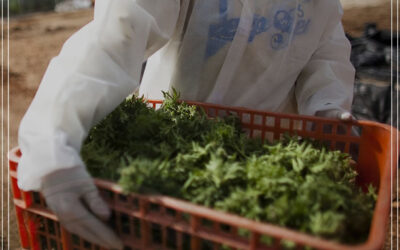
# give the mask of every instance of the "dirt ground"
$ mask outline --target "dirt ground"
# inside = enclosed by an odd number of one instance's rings
[[[23,17],[13,18],[10,23],[10,100],[10,146],[14,148],[17,144],[17,129],[21,119],[32,99],[49,62],[51,58],[57,55],[64,41],[73,33],[92,19],[92,10],[86,10],[72,13],[45,13],[32,15]],[[380,28],[390,28],[390,1],[382,0],[382,4],[372,7],[353,7],[356,5],[347,5],[352,8],[346,8],[343,20],[345,30],[352,35],[357,35],[362,34],[364,23],[369,22],[376,22]],[[18,234],[14,217],[14,211],[11,211],[11,215],[10,238],[9,242],[10,249],[18,249],[19,243]],[[3,194],[6,198],[6,182],[3,187]],[[394,233],[394,240],[398,233]],[[393,222],[396,223],[396,218],[393,218]],[[6,218],[1,218],[5,222]],[[4,209],[8,208],[5,204]],[[386,248],[390,249],[389,244]]]
[[[390,17],[391,13],[390,2],[385,0],[382,0],[383,4],[375,6],[352,7],[352,8],[345,9],[344,14],[342,21],[345,29],[347,33],[354,36],[358,36],[362,34],[366,22],[367,23],[378,23],[378,28],[391,30],[391,24]],[[394,12],[393,16],[394,30],[396,23],[395,14]],[[392,10],[395,12],[395,9]]]

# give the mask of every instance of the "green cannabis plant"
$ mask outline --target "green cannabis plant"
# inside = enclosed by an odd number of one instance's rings
[[[286,136],[283,140],[273,143],[264,143],[257,139],[248,138],[242,131],[239,119],[232,115],[221,118],[209,118],[202,109],[179,101],[179,95],[175,90],[172,94],[164,93],[165,100],[159,109],[150,108],[144,99],[135,97],[127,99],[91,130],[82,148],[81,155],[89,171],[93,176],[118,182],[126,192],[155,193],[172,196],[255,220],[272,223],[328,239],[346,243],[359,243],[367,239],[376,198],[376,190],[371,186],[366,194],[355,184],[356,172],[350,161],[349,155],[336,151],[330,151],[310,140]]]

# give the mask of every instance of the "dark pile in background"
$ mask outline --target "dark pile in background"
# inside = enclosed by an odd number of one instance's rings
[[[380,30],[375,23],[366,23],[363,36],[355,37],[348,36],[352,46],[351,61],[356,70],[356,76],[354,92],[354,99],[352,108],[352,112],[357,119],[370,120],[393,125],[397,128],[397,111],[400,105],[396,102],[399,91],[396,76],[397,76],[398,62],[397,37],[395,32],[391,34],[390,30]]]
[[[90,172],[94,176],[119,182],[126,192],[159,193],[180,198],[259,221],[269,222],[333,240],[349,243],[355,243],[363,241],[367,238],[376,196],[374,189],[370,188],[368,193],[363,193],[355,184],[356,173],[352,166],[348,155],[338,152],[329,151],[315,142],[302,140],[296,137],[288,138],[274,144],[263,144],[260,140],[248,138],[241,130],[239,119],[233,116],[222,118],[209,119],[202,109],[178,102],[178,94],[165,94],[166,99],[162,107],[157,110],[148,107],[143,99],[133,97],[125,101],[112,113],[91,130],[82,149],[82,156]]]

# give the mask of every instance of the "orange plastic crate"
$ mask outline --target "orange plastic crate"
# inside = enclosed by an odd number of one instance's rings
[[[295,243],[295,249],[303,249],[307,247],[319,249],[380,249],[384,243],[391,202],[391,184],[397,170],[396,140],[397,130],[386,125],[365,121],[344,123],[334,120],[304,116],[273,113],[201,103],[190,102],[188,103],[202,107],[210,117],[221,116],[228,114],[236,114],[241,120],[244,129],[250,137],[258,136],[265,140],[279,140],[284,133],[293,134],[322,141],[331,147],[351,154],[356,162],[356,167],[359,174],[357,184],[364,187],[371,183],[379,190],[369,236],[367,242],[357,245],[345,245],[322,239],[292,230],[269,224],[257,222],[234,215],[221,212],[184,201],[164,196],[130,194],[124,195],[120,187],[114,183],[97,179],[96,183],[103,197],[113,210],[112,226],[124,241],[126,250],[163,249],[190,249],[194,250],[211,249],[219,249],[223,246],[228,246],[232,249],[282,249],[284,240]],[[28,249],[103,249],[95,244],[84,241],[77,236],[69,233],[60,226],[56,217],[47,209],[44,201],[40,194],[35,192],[24,192],[18,188],[16,172],[19,158],[21,154],[17,147],[9,153],[11,179],[22,247]],[[244,229],[250,232],[248,237],[240,236],[238,231]],[[148,101],[155,108],[161,105],[162,101]],[[267,244],[262,240],[263,236],[270,236],[273,240]]]

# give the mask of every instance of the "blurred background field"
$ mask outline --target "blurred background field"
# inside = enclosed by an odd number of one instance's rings
[[[62,1],[60,0],[9,0],[9,6],[10,14],[13,15],[18,15],[35,12],[40,11],[48,11],[53,10],[58,3]]]
[[[7,127],[7,123],[10,122],[10,147],[17,147],[17,136],[18,126],[36,91],[43,75],[51,58],[57,55],[67,38],[92,19],[94,10],[87,8],[89,1],[83,0],[61,2],[61,0],[10,0],[10,11],[12,15],[10,23],[10,66],[4,65],[4,72],[6,77],[8,68],[10,73],[10,120],[4,119],[4,126]],[[391,29],[390,11],[390,0],[342,0],[344,11],[343,23],[346,31],[350,36],[355,37],[363,36],[366,23],[376,23],[377,29]],[[379,89],[385,96],[390,81],[379,79],[363,74],[358,79],[359,86],[372,86]],[[10,239],[6,240],[11,249],[19,249],[18,234],[13,210],[10,210]],[[399,234],[394,228],[388,236],[386,249],[390,249],[390,236],[396,245]],[[3,197],[7,197],[7,176],[4,176]],[[395,226],[397,220],[397,216],[392,216],[392,221]],[[3,222],[7,222],[7,213],[1,218]],[[3,105],[3,111],[7,113],[7,107]],[[369,105],[380,105],[372,101]],[[7,210],[7,204],[4,204],[4,209]],[[9,229],[6,224],[5,233]],[[58,12],[52,11],[57,7]],[[394,215],[397,214],[394,206]]]
[[[91,4],[91,0],[66,0],[68,1],[62,0],[10,0],[4,4],[9,4],[9,9],[11,17],[12,16],[25,15],[30,13],[50,11],[56,10],[59,11],[63,11],[75,9],[80,9],[89,7]]]

